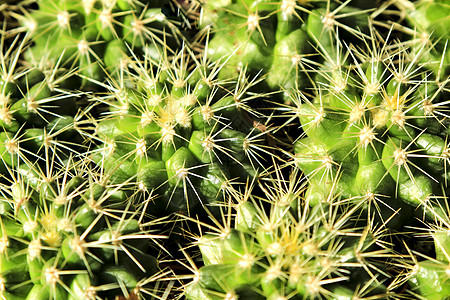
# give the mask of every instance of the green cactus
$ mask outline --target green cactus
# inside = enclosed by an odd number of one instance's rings
[[[148,229],[153,223],[144,217],[144,207],[125,183],[114,185],[99,174],[85,158],[86,152],[91,147],[89,109],[78,104],[85,98],[84,93],[62,87],[67,77],[57,66],[43,72],[37,68],[26,69],[30,65],[22,65],[20,60],[29,39],[19,33],[6,50],[4,42],[8,35],[2,32],[0,64],[1,83],[0,182],[1,208],[0,223],[2,244],[0,263],[0,298],[5,299],[90,299],[122,297],[143,297],[148,294],[158,295],[158,287],[153,282],[158,280],[157,252],[150,250],[158,245],[152,241],[165,236],[150,233]]]
[[[225,77],[238,73],[240,69],[247,67],[249,72],[267,74],[265,86],[271,90],[283,91],[282,98],[288,103],[290,99],[289,94],[294,90],[309,87],[308,71],[315,68],[320,58],[314,48],[321,47],[328,49],[335,45],[336,32],[340,30],[339,38],[346,40],[362,39],[366,34],[368,30],[369,17],[368,10],[358,9],[359,3],[348,1],[341,3],[334,1],[294,1],[290,0],[276,1],[204,1],[202,8],[202,18],[199,25],[204,28],[204,34],[209,36],[205,50],[212,59],[224,59],[230,53],[234,53],[221,72]]]
[[[53,65],[58,63],[60,67],[77,70],[78,74],[93,79],[102,80],[103,73],[102,69],[108,69],[111,73],[125,64],[127,47],[131,48],[137,55],[152,54],[154,59],[159,59],[158,55],[164,50],[173,53],[181,44],[184,39],[180,30],[183,21],[180,16],[176,16],[174,11],[176,7],[168,1],[152,1],[146,4],[136,0],[102,1],[42,0],[37,0],[34,9],[23,9],[24,13],[14,15],[21,24],[22,30],[27,31],[33,44],[26,50],[25,59],[34,66]],[[76,76],[69,79],[73,88],[89,88],[90,81],[86,80],[79,81],[80,77]]]
[[[399,32],[403,35],[402,39],[404,44],[411,47],[412,55],[421,54],[420,62],[424,64],[424,67],[434,72],[435,76],[441,80],[445,79],[450,73],[448,66],[450,57],[448,49],[448,41],[450,37],[449,27],[450,1],[421,0],[412,2],[408,1],[393,3],[385,2],[376,13],[380,15],[387,14],[393,4],[396,5],[401,17],[407,22],[401,22],[402,20],[395,22],[391,25],[394,30]],[[381,22],[376,22],[381,26],[389,26]]]
[[[346,199],[330,195],[330,209],[324,210],[321,206],[310,207],[302,195],[306,186],[304,181],[299,184],[300,174],[292,173],[288,181],[282,178],[281,171],[277,171],[277,177],[261,182],[258,186],[265,192],[264,197],[253,196],[253,191],[246,194],[238,194],[237,199],[230,199],[235,204],[222,218],[222,223],[218,220],[216,226],[206,226],[207,233],[196,238],[205,266],[197,267],[193,264],[194,280],[185,286],[185,294],[187,299],[272,299],[354,299],[358,297],[366,297],[383,300],[395,285],[389,286],[388,264],[382,260],[389,257],[393,259],[396,255],[387,248],[381,246],[385,237],[384,230],[375,228],[370,222],[364,227],[355,227],[351,219],[356,210],[355,206],[347,209]]]
[[[0,74],[0,152],[1,159],[0,166],[0,173],[6,176],[9,168],[16,168],[23,164],[38,164],[43,167],[46,163],[45,158],[50,157],[60,163],[71,155],[85,151],[87,146],[84,142],[82,126],[77,127],[77,123],[84,117],[78,114],[79,100],[82,94],[76,91],[65,89],[58,84],[71,74],[63,73],[56,68],[43,72],[34,68],[27,69],[20,63],[20,59],[26,46],[27,39],[21,39],[22,35],[17,34],[6,50],[4,42],[7,34],[1,35]]]
[[[446,186],[446,156],[447,148],[446,119],[442,114],[439,103],[445,100],[446,95],[445,89],[448,79],[440,83],[433,78],[433,74],[425,71],[416,63],[422,58],[418,54],[410,59],[408,50],[401,47],[396,50],[385,50],[390,46],[381,40],[365,53],[374,53],[371,57],[359,59],[359,54],[352,51],[344,56],[352,57],[352,61],[341,64],[340,73],[333,72],[325,77],[318,71],[324,79],[317,89],[313,100],[299,94],[304,103],[299,103],[294,112],[300,119],[305,138],[299,139],[296,144],[296,152],[292,159],[305,173],[313,188],[309,193],[310,201],[315,204],[326,201],[318,192],[318,187],[328,186],[327,191],[336,181],[339,193],[346,197],[355,197],[355,202],[362,201],[368,203],[379,202],[380,213],[386,221],[393,212],[402,209],[397,218],[406,218],[412,213],[412,209],[421,208],[416,212],[427,213],[428,206],[436,206]],[[406,220],[392,222],[394,226],[403,226],[408,224]],[[345,79],[344,84],[336,84],[335,77]],[[380,212],[387,209],[386,213]]]
[[[112,185],[85,167],[81,167],[70,159],[62,166],[55,164],[46,169],[42,169],[37,165],[26,165],[8,170],[12,179],[0,185],[2,210],[1,217],[1,265],[0,269],[1,287],[0,294],[3,299],[96,299],[100,298],[104,299],[122,295],[140,297],[152,291],[151,280],[158,271],[157,259],[148,252],[152,244],[152,240],[165,237],[149,233],[149,225],[140,223],[142,206],[129,195],[123,186]]]
[[[434,251],[433,255],[428,254],[424,249],[414,250],[408,249],[412,254],[406,277],[411,286],[411,294],[420,299],[447,299],[450,295],[450,291],[448,283],[449,277],[449,229],[448,225],[449,215],[448,207],[441,207],[440,211],[430,210],[435,217],[434,221],[428,223],[426,228],[421,232],[416,233],[416,238],[429,243],[434,246]]]
[[[155,62],[148,58],[143,62],[131,60],[121,79],[105,86],[107,93],[95,95],[92,100],[107,106],[103,117],[96,125],[96,140],[100,142],[98,147],[92,151],[92,158],[114,182],[133,182],[141,192],[149,192],[158,195],[154,202],[154,214],[158,211],[181,211],[190,212],[221,199],[233,182],[245,182],[247,177],[257,176],[258,170],[263,168],[264,159],[271,154],[270,147],[266,141],[271,130],[262,115],[248,106],[251,101],[262,101],[264,94],[255,99],[246,91],[259,81],[248,77],[243,71],[236,80],[234,90],[228,90],[229,83],[215,79],[216,74],[222,66],[217,64],[210,70],[205,62],[197,60],[194,55],[183,51],[169,64],[167,59]]]

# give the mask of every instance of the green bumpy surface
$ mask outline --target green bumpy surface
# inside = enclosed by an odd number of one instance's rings
[[[211,218],[223,212],[219,205],[232,207],[215,226],[206,225],[210,231],[197,240],[204,266],[195,269],[194,280],[185,285],[184,293],[189,300],[242,299],[386,299],[397,292],[432,300],[449,298],[450,241],[447,202],[450,153],[448,142],[449,56],[448,46],[450,5],[449,1],[394,1],[394,15],[381,1],[371,4],[366,1],[250,0],[204,0],[199,25],[208,36],[204,57],[194,52],[179,30],[180,17],[172,11],[173,4],[187,5],[189,1],[85,0],[40,0],[25,9],[19,4],[7,15],[20,21],[17,38],[3,37],[11,29],[2,30],[0,69],[0,299],[144,299],[151,297],[153,277],[159,268],[151,250],[153,237],[144,223],[151,217],[178,212],[201,216],[208,207]],[[299,118],[303,134],[296,142],[292,162],[304,173],[309,186],[296,177],[289,180],[296,187],[285,189],[287,181],[260,176],[273,149],[268,142],[273,132],[259,111],[250,107],[271,96],[271,104],[281,100],[269,92],[281,90],[286,105],[274,109],[292,114],[287,124]],[[429,251],[407,243],[410,228],[425,227],[434,244]],[[394,42],[377,32],[380,16],[393,21],[391,28]],[[241,187],[256,179],[266,197],[259,198]],[[89,95],[76,92],[80,87],[92,91]],[[85,101],[79,111],[80,98]]]
[[[78,1],[68,0],[37,0],[34,9],[16,15],[33,44],[25,53],[25,58],[29,64],[43,68],[55,65],[72,70],[76,70],[81,77],[89,80],[84,79],[80,82],[78,77],[73,77],[69,80],[72,88],[92,88],[91,80],[103,81],[103,68],[112,73],[126,62],[128,48],[132,49],[137,55],[150,54],[154,59],[158,59],[166,53],[171,53],[180,46],[183,37],[180,32],[181,18],[176,16],[169,1],[152,1],[148,2],[133,0],[105,1],[89,0]]]
[[[337,55],[343,59],[338,68],[321,68],[317,75],[317,86],[311,99],[301,92],[296,95],[298,105],[292,112],[299,118],[304,134],[296,141],[293,161],[305,175],[309,183],[305,197],[311,206],[328,206],[330,193],[342,197],[344,202],[359,209],[359,217],[373,218],[391,230],[396,230],[407,236],[408,228],[414,227],[421,228],[423,221],[431,232],[442,230],[448,219],[448,166],[449,158],[448,129],[449,125],[445,106],[448,100],[448,76],[443,72],[431,72],[427,70],[433,63],[426,52],[417,52],[415,48],[386,41],[378,42],[375,38],[370,49],[350,49]],[[446,299],[449,295],[446,283],[448,279],[447,273],[448,259],[445,255],[447,246],[438,245],[435,238],[436,260],[423,253],[424,249],[417,248],[409,280],[413,293],[429,299]]]
[[[77,128],[80,93],[68,89],[61,81],[65,80],[67,73],[62,70],[56,70],[44,72],[36,68],[29,69],[18,63],[27,42],[21,39],[21,35],[13,35],[10,49],[2,49],[0,71],[1,75],[0,84],[0,173],[2,177],[10,178],[8,170],[27,164],[44,166],[47,160],[51,158],[60,163],[71,155],[85,150],[81,129]],[[3,47],[6,34],[1,34],[1,47]]]
[[[433,239],[436,251],[436,259],[427,259],[416,262],[412,269],[410,282],[412,287],[413,292],[418,293],[427,299],[434,300],[447,299],[450,295],[450,287],[447,282],[450,278],[449,265],[450,244],[449,229],[445,225],[429,231]]]
[[[418,53],[423,52],[421,62],[425,64],[425,67],[433,72],[442,79],[450,74],[450,51],[448,43],[450,36],[450,2],[446,0],[442,1],[419,1],[410,6],[406,11],[407,22],[411,29],[405,33],[411,35],[411,40],[413,40],[413,52]]]
[[[426,208],[431,207],[439,211],[443,202],[439,200],[446,191],[448,172],[448,124],[440,105],[449,97],[445,89],[447,82],[435,82],[431,74],[426,72],[402,53],[381,53],[379,61],[359,61],[332,72],[328,78],[340,78],[337,82],[325,79],[321,83],[324,89],[317,91],[317,97],[313,101],[298,105],[296,112],[299,118],[306,137],[298,140],[296,146],[295,161],[311,182],[311,187],[308,195],[312,204],[325,201],[324,195],[332,189],[350,199],[376,204],[385,220],[396,210],[401,207],[404,211],[400,215],[409,216],[411,209],[422,208],[416,212],[429,214]],[[384,56],[392,62],[386,64],[382,61]],[[401,61],[399,65],[392,63],[396,57]],[[402,226],[407,223],[400,222],[396,225]],[[408,69],[401,67],[408,64]],[[354,67],[355,72],[349,70]]]
[[[130,295],[137,297],[150,290],[151,278],[158,270],[157,259],[148,253],[153,237],[141,224],[141,206],[122,188],[112,185],[87,169],[75,168],[73,161],[67,161],[65,165],[59,166],[55,163],[47,169],[41,169],[36,165],[23,165],[9,171],[14,180],[0,184],[1,197],[0,278],[0,299],[44,300],[53,299],[111,299],[117,296]]]
[[[245,183],[247,179],[255,176],[269,152],[266,137],[269,130],[264,125],[264,120],[258,112],[248,109],[247,103],[252,97],[247,94],[246,89],[253,84],[242,74],[235,84],[241,87],[234,90],[227,90],[227,83],[215,80],[215,73],[199,62],[194,62],[189,53],[182,53],[171,65],[165,60],[158,62],[131,62],[117,86],[108,86],[109,91],[105,95],[99,94],[94,99],[105,104],[107,111],[96,127],[96,138],[100,143],[97,149],[92,151],[92,158],[114,182],[127,182],[136,186],[138,192],[151,193],[154,197],[152,214],[165,211],[189,212],[222,199],[231,185]]]
[[[204,1],[202,8],[202,17],[199,22],[208,38],[206,49],[209,56],[215,60],[220,59],[227,61],[226,66],[221,72],[226,77],[237,73],[244,68],[254,73],[261,72],[267,76],[263,88],[275,91],[282,91],[284,101],[289,102],[289,96],[295,89],[309,87],[308,75],[305,71],[313,71],[322,58],[316,54],[319,48],[330,49],[334,47],[336,42],[336,32],[340,31],[339,40],[359,40],[368,30],[369,15],[365,8],[373,8],[355,1],[343,4],[333,1],[298,1],[292,0],[274,1],[230,0],[228,1]]]
[[[197,242],[205,265],[196,270],[193,281],[184,289],[188,300],[213,299],[250,299],[255,300],[274,299],[354,299],[360,297],[372,297],[379,300],[388,294],[387,277],[380,275],[385,271],[385,265],[379,263],[378,258],[389,257],[389,250],[380,248],[377,244],[383,242],[382,234],[366,223],[367,227],[355,228],[351,217],[355,209],[343,212],[339,204],[340,198],[329,199],[334,208],[323,211],[321,207],[317,206],[310,209],[301,196],[304,187],[297,182],[298,178],[290,178],[288,183],[279,179],[262,186],[267,195],[261,199],[242,195],[238,200],[239,204],[230,211],[225,213],[224,221],[235,214],[235,224],[226,222],[209,233],[199,237]],[[374,276],[374,268],[378,275]]]

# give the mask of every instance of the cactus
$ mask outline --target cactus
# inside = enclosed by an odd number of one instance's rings
[[[71,89],[67,79],[74,74],[74,69],[64,70],[60,68],[61,56],[51,68],[30,67],[33,63],[20,61],[26,54],[29,33],[16,33],[2,32],[0,58],[1,89],[0,178],[1,212],[0,295],[1,299],[90,299],[122,297],[140,298],[156,296],[164,286],[159,282],[160,272],[154,248],[158,248],[159,242],[152,241],[166,236],[150,233],[148,229],[153,223],[144,217],[144,207],[125,184],[114,185],[95,171],[85,157],[93,142],[89,137],[90,128],[89,109],[81,102],[86,98],[84,93]]]
[[[44,73],[34,68],[28,69],[19,63],[26,45],[27,38],[21,39],[22,35],[16,34],[10,41],[9,47],[5,50],[5,41],[8,34],[6,33],[1,35],[0,72],[0,154],[2,158],[0,165],[0,171],[5,177],[9,168],[16,168],[23,164],[38,164],[43,167],[46,163],[46,157],[51,157],[60,163],[72,154],[85,151],[86,147],[82,135],[83,130],[76,124],[81,120],[82,116],[78,114],[79,100],[82,94],[76,91],[64,89],[59,86],[60,82],[65,80],[71,73],[60,73],[57,67]]]
[[[356,211],[356,207],[348,207],[346,199],[330,194],[329,209],[319,206],[312,207],[303,196],[306,185],[295,170],[286,181],[277,166],[275,178],[266,178],[258,184],[264,193],[264,197],[254,196],[251,186],[244,195],[238,193],[229,209],[215,226],[204,225],[208,232],[196,238],[204,264],[201,268],[193,265],[194,279],[184,287],[186,298],[191,300],[204,299],[316,299],[324,298],[335,299],[351,299],[366,297],[373,299],[385,299],[397,286],[389,284],[392,279],[388,274],[389,264],[384,260],[397,257],[389,248],[383,246],[386,237],[385,231],[369,221],[363,227],[355,227],[352,217]]]
[[[432,53],[438,49],[445,49],[448,37],[442,32],[442,44],[436,48],[419,46],[412,40],[390,41],[389,36],[383,39],[375,28],[371,28],[371,37],[363,47],[345,47],[338,40],[334,49],[320,48],[326,60],[316,72],[313,92],[307,94],[301,91],[292,94],[293,104],[290,116],[299,118],[303,132],[295,143],[295,154],[291,155],[291,163],[303,171],[309,184],[305,194],[306,202],[315,207],[329,207],[330,192],[346,199],[350,206],[357,208],[359,218],[372,218],[401,236],[401,243],[395,246],[408,254],[399,264],[407,275],[398,276],[396,282],[405,286],[409,294],[420,299],[445,299],[449,294],[446,286],[444,234],[440,229],[436,235],[432,223],[435,219],[441,224],[445,222],[448,190],[447,176],[448,122],[445,111],[440,107],[447,102],[449,78],[446,69],[446,52],[438,53],[438,63]],[[428,250],[421,249],[420,243],[407,243],[411,238],[410,227],[423,231],[427,226],[436,244]],[[400,23],[391,26],[395,30]],[[327,68],[334,63],[334,68]]]
[[[250,72],[268,74],[264,85],[272,91],[283,91],[282,97],[286,103],[290,101],[289,94],[295,90],[308,87],[308,71],[313,70],[320,59],[314,49],[320,46],[328,49],[334,45],[336,38],[336,32],[340,30],[340,41],[362,39],[368,29],[369,17],[368,10],[359,9],[360,3],[348,1],[341,3],[334,1],[294,1],[290,0],[276,1],[240,1],[204,1],[202,17],[199,22],[204,34],[208,36],[205,50],[212,59],[222,59],[230,53],[235,53],[221,72],[226,76],[238,73],[241,68],[246,67]]]
[[[448,270],[449,258],[449,229],[448,225],[449,215],[448,207],[441,207],[440,211],[431,210],[431,213],[436,217],[427,224],[427,228],[423,228],[420,232],[415,233],[415,238],[429,244],[428,247],[433,246],[434,250],[433,254],[428,253],[422,249],[412,250],[410,247],[408,250],[411,254],[411,260],[406,269],[408,270],[406,277],[411,286],[411,294],[420,299],[444,299],[450,297],[450,292],[448,284],[449,274]]]
[[[265,95],[259,95],[255,98],[246,91],[258,82],[259,78],[248,78],[244,71],[234,80],[234,90],[227,89],[230,83],[215,78],[222,65],[213,62],[209,68],[207,60],[198,60],[187,50],[178,54],[171,63],[166,59],[154,62],[149,56],[143,63],[130,58],[127,68],[123,70],[122,78],[104,86],[108,92],[94,96],[93,101],[106,105],[106,112],[96,125],[96,136],[99,146],[92,151],[92,158],[114,182],[134,182],[140,191],[152,193],[158,195],[154,205],[154,211],[184,211],[189,213],[223,198],[221,194],[226,194],[230,185],[245,181],[248,176],[252,177],[257,176],[258,168],[262,169],[265,156],[271,155],[267,137],[271,130],[260,112],[249,107],[250,101],[263,101]]]
[[[396,3],[402,19],[404,18],[406,22],[400,22],[401,20],[392,24],[384,24],[381,22],[376,22],[381,26],[392,26],[394,30],[401,32],[403,43],[410,47],[413,54],[421,53],[421,57],[420,62],[424,64],[424,67],[434,72],[435,76],[441,80],[445,78],[450,74],[448,69],[449,61],[448,41],[450,37],[450,32],[448,31],[450,7],[449,1],[420,1],[412,2],[406,1],[402,3]],[[385,14],[392,4],[387,2],[375,13],[380,15]]]
[[[0,187],[2,212],[0,219],[1,229],[1,266],[0,275],[1,287],[0,294],[3,299],[88,299],[109,298],[122,295],[127,296],[133,294],[137,297],[152,291],[151,280],[157,272],[157,259],[148,252],[154,240],[165,236],[150,234],[149,226],[141,222],[141,205],[136,203],[132,195],[127,194],[125,187],[113,185],[90,170],[69,158],[64,165],[59,165],[55,162],[42,170],[38,164],[26,165],[9,169],[10,180],[3,179]]]
[[[305,137],[298,140],[296,144],[296,152],[292,159],[305,173],[313,187],[308,193],[311,202],[317,203],[326,200],[322,194],[328,190],[336,178],[338,168],[341,172],[337,190],[345,197],[355,197],[355,202],[362,201],[369,203],[379,202],[380,211],[387,208],[393,212],[400,208],[405,211],[398,214],[399,218],[406,217],[412,213],[412,209],[420,208],[419,212],[427,214],[428,206],[434,206],[436,211],[447,185],[446,165],[447,161],[447,121],[440,108],[440,102],[445,101],[448,79],[440,81],[416,63],[423,57],[419,54],[411,57],[408,49],[404,49],[402,45],[394,44],[398,49],[387,50],[390,46],[387,41],[373,42],[373,48],[365,49],[366,53],[374,53],[369,58],[351,50],[342,56],[350,57],[340,65],[339,71],[324,75],[318,71],[323,80],[318,85],[314,98],[310,99],[299,93],[295,112],[300,120]],[[395,221],[399,227],[408,224],[401,221]],[[387,211],[384,220],[391,216]],[[298,103],[301,98],[306,103]],[[336,81],[334,78],[345,79]]]
[[[21,24],[22,30],[27,32],[33,44],[25,53],[25,58],[31,65],[42,68],[58,63],[60,67],[77,71],[81,75],[98,80],[102,80],[103,73],[102,69],[108,69],[112,74],[118,65],[124,65],[128,46],[137,54],[142,55],[146,53],[156,59],[163,49],[173,54],[184,39],[180,31],[182,23],[181,17],[175,14],[175,2],[167,1],[152,1],[146,4],[136,0],[102,1],[40,0],[35,3],[35,9],[22,9],[23,13],[14,15]],[[69,81],[73,89],[81,87],[88,89],[90,81],[80,80],[80,76],[70,77]]]

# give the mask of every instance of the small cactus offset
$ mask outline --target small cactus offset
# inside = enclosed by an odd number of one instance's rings
[[[183,21],[182,17],[176,15],[177,9],[176,3],[168,0],[144,2],[133,0],[103,1],[91,0],[76,1],[69,0],[39,0],[29,9],[22,8],[23,14],[13,14],[21,24],[22,30],[26,32],[32,43],[23,56],[33,66],[44,68],[54,65],[71,70],[76,70],[81,75],[98,80],[102,80],[103,73],[102,69],[108,69],[112,74],[118,66],[125,64],[126,54],[129,46],[137,55],[147,54],[158,60],[160,54],[166,51],[172,54],[180,46],[184,39],[180,31]],[[89,88],[90,81],[83,80],[79,82],[81,77],[76,76],[67,81],[74,88]]]
[[[77,124],[81,122],[82,116],[78,114],[79,100],[82,94],[77,91],[62,88],[59,83],[70,76],[70,71],[63,73],[56,68],[43,72],[35,68],[28,69],[19,63],[26,45],[26,40],[21,39],[21,34],[14,35],[8,48],[6,48],[5,41],[7,33],[1,35],[0,45],[2,49],[0,57],[0,171],[3,176],[7,176],[9,167],[14,169],[27,164],[32,165],[37,164],[43,167],[49,163],[46,159],[50,157],[60,164],[71,155],[85,151],[87,146],[83,138],[83,130]]]
[[[267,74],[265,86],[271,90],[283,90],[282,97],[286,103],[290,100],[289,95],[294,90],[308,86],[308,70],[314,71],[321,58],[317,54],[316,48],[330,49],[335,45],[336,33],[340,31],[339,38],[353,41],[360,39],[368,33],[369,13],[371,5],[361,5],[360,1],[347,1],[343,4],[336,1],[297,1],[293,0],[273,1],[205,1],[200,21],[200,25],[203,29],[202,33],[207,35],[207,43],[205,49],[209,56],[215,59],[223,59],[231,53],[235,53],[221,72],[225,76],[238,73],[241,68],[247,68],[250,72]]]
[[[440,80],[445,79],[450,73],[449,67],[450,60],[450,56],[448,48],[448,41],[450,37],[449,25],[450,1],[427,1],[421,0],[412,2],[408,1],[393,3],[386,2],[375,14],[389,14],[385,11],[391,11],[391,6],[396,4],[400,17],[405,22],[396,22],[389,24],[385,24],[378,22],[379,25],[384,27],[389,26],[396,31],[401,32],[403,43],[410,48],[413,55],[421,53],[420,61],[426,69],[433,71],[436,77],[440,78]]]
[[[447,299],[450,295],[450,289],[448,283],[450,276],[449,256],[450,252],[449,235],[449,213],[448,208],[445,208],[445,214],[436,215],[435,221],[429,224],[427,229],[422,232],[417,233],[417,238],[422,239],[426,237],[430,238],[435,250],[435,257],[430,256],[422,251],[414,251],[412,260],[408,268],[409,270],[407,277],[412,288],[410,293],[421,299]]]

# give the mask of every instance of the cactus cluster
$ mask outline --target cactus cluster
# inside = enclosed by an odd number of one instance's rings
[[[412,209],[416,209],[419,214],[432,207],[436,210],[446,202],[447,185],[448,120],[442,105],[447,96],[448,79],[441,81],[417,63],[422,57],[413,54],[401,47],[387,50],[375,42],[374,47],[365,51],[376,54],[365,58],[352,50],[343,55],[350,61],[342,64],[335,76],[325,77],[318,84],[318,89],[312,99],[299,93],[295,111],[300,121],[305,136],[296,142],[293,159],[308,178],[311,184],[307,194],[311,202],[317,203],[325,200],[332,186],[337,184],[339,193],[346,197],[355,197],[355,201],[362,201],[367,203],[386,202],[379,198],[388,196],[389,201],[382,210],[389,207],[388,217],[402,205],[408,212],[398,214],[405,217],[412,214]],[[330,79],[337,77],[346,79],[337,83]]]
[[[153,1],[146,3],[135,0],[103,1],[89,0],[79,1],[65,0],[35,1],[35,9],[25,10],[20,14],[13,15],[21,23],[21,27],[26,33],[32,43],[23,56],[31,66],[44,69],[54,66],[71,70],[77,70],[79,76],[71,77],[70,84],[72,88],[78,88],[80,79],[85,76],[90,79],[101,80],[104,75],[103,69],[112,72],[126,63],[126,54],[129,47],[139,55],[147,54],[157,59],[165,52],[173,53],[183,41],[179,23],[184,21],[175,14],[176,5],[167,0]],[[86,90],[90,81],[83,80],[82,85]]]
[[[197,60],[193,54],[181,52],[169,65],[166,60],[153,61],[149,56],[142,62],[131,59],[123,72],[121,80],[105,86],[107,93],[93,95],[93,103],[99,103],[105,110],[95,125],[95,139],[98,146],[91,151],[91,158],[113,182],[133,182],[137,190],[144,192],[151,192],[157,195],[152,213],[163,210],[191,213],[222,199],[234,182],[245,182],[246,178],[256,176],[266,156],[272,155],[266,141],[271,129],[265,126],[266,120],[262,114],[248,105],[252,101],[262,101],[265,95],[249,96],[247,92],[256,82],[243,71],[238,78],[231,79],[234,85],[231,91],[229,82],[215,78],[222,65],[216,64],[217,70],[211,69],[202,61]]]
[[[119,295],[139,295],[152,292],[152,288],[148,286],[157,271],[157,262],[155,257],[148,253],[152,240],[163,236],[150,234],[147,226],[140,222],[140,206],[126,192],[123,187],[101,182],[97,175],[77,167],[70,159],[64,166],[51,165],[46,169],[40,169],[38,165],[24,166],[10,171],[12,180],[1,185],[1,258],[0,295],[2,299],[107,299]]]
[[[21,0],[0,3],[0,245],[0,299],[125,299],[248,300],[321,299],[447,299],[450,295],[450,243],[448,103],[450,92],[450,57],[449,51],[450,1],[442,0],[363,1],[359,0]]]
[[[252,196],[251,187],[243,194],[235,193],[235,203],[225,215],[224,221],[217,221],[217,228],[206,226],[210,233],[204,234],[196,240],[205,266],[194,270],[193,280],[185,287],[187,299],[193,300],[206,299],[355,299],[366,297],[373,299],[383,299],[397,288],[396,283],[389,275],[389,270],[383,262],[386,258],[395,259],[396,255],[389,248],[384,229],[376,227],[371,221],[362,221],[357,228],[351,219],[358,207],[348,207],[345,211],[339,203],[346,200],[341,197],[330,194],[329,207],[313,206],[303,196],[306,184],[295,171],[287,181],[278,174],[276,178],[269,178],[260,184],[260,188],[265,192],[265,197]],[[232,214],[236,217],[231,221]]]

